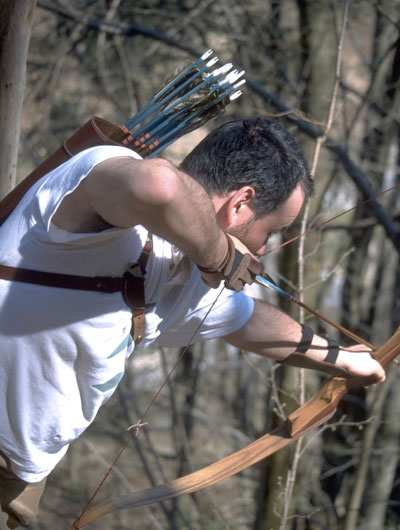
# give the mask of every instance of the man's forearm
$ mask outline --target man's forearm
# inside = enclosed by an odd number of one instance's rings
[[[255,300],[255,306],[253,314],[247,323],[239,330],[226,337],[227,341],[240,348],[275,360],[279,362],[283,362],[288,359],[290,355],[296,351],[299,344],[302,342],[303,332],[302,326],[292,318],[277,308],[268,304]],[[327,354],[328,346],[327,340],[314,334],[305,356],[310,357],[315,361],[322,361]]]
[[[359,376],[369,378],[373,382],[384,380],[385,376],[382,368],[370,355],[367,347],[354,347],[349,349],[332,347],[327,339],[312,333],[311,337],[305,337],[302,326],[293,319],[278,309],[255,299],[255,309],[249,320],[242,328],[226,337],[225,340],[243,350],[250,351],[289,365],[320,370],[335,376]]]

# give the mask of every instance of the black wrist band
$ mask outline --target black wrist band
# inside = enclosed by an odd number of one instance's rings
[[[333,339],[328,338],[327,340],[328,344],[328,353],[324,360],[324,362],[330,363],[331,364],[335,364],[337,360],[339,353],[339,345],[337,341]]]
[[[302,324],[302,335],[299,343],[296,348],[296,352],[305,354],[311,345],[314,334],[313,330],[309,327],[307,326]]]

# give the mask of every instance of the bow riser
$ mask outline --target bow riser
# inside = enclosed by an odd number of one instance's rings
[[[365,379],[359,377],[355,377],[346,379],[338,377],[332,377],[325,382],[316,395],[315,395],[301,407],[291,414],[285,421],[286,428],[291,436],[296,436],[308,429],[319,416],[324,417],[330,412],[334,413],[342,397],[349,391],[357,388],[365,384]],[[373,356],[384,367],[394,360],[400,353],[400,326],[391,338],[382,346],[373,352]]]
[[[297,437],[302,435],[320,419],[325,418],[334,414],[341,399],[347,391],[346,379],[337,377],[333,377],[324,382],[324,383],[317,393],[302,406],[292,413],[284,422],[287,431],[292,438]]]

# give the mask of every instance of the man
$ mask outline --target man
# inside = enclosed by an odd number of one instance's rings
[[[70,442],[79,436],[93,420],[100,406],[111,396],[123,374],[125,360],[135,348],[142,349],[155,341],[166,346],[185,346],[201,322],[194,341],[221,337],[237,347],[284,362],[320,369],[335,375],[361,375],[370,383],[384,380],[384,371],[368,352],[357,352],[357,348],[332,352],[326,340],[307,331],[292,319],[275,308],[245,296],[241,290],[261,267],[255,256],[263,253],[270,235],[291,225],[312,190],[312,185],[301,150],[290,135],[276,123],[259,118],[229,122],[210,134],[184,160],[180,170],[162,159],[140,159],[130,150],[118,147],[97,147],[79,154],[47,175],[28,192],[0,230],[0,261],[3,265],[53,273],[91,277],[121,277],[139,257],[149,232],[153,235],[153,249],[147,263],[145,280],[146,330],[140,343],[135,345],[130,338],[131,311],[121,293],[93,292],[0,280],[2,352],[0,356],[0,473],[1,529],[14,528],[35,516],[46,477],[65,453]],[[217,295],[216,289],[223,290],[210,314],[202,321]],[[224,279],[234,290],[223,288]]]

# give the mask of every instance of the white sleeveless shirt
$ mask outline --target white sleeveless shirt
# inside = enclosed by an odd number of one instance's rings
[[[38,481],[47,476],[67,451],[68,444],[82,433],[94,419],[99,408],[112,394],[123,375],[126,358],[133,352],[134,345],[130,335],[131,313],[119,293],[109,294],[48,287],[0,280],[0,450],[10,459],[13,470],[20,478],[28,482]],[[0,229],[0,264],[44,271],[87,276],[121,276],[140,255],[147,235],[146,229],[141,226],[125,229],[114,228],[97,233],[83,234],[68,233],[52,224],[52,218],[63,198],[74,190],[96,164],[116,156],[141,158],[130,150],[122,147],[107,146],[91,148],[77,155],[45,176],[29,190],[17,207]],[[141,350],[155,341],[165,346],[185,346],[218,294],[218,290],[209,289],[202,281],[197,268],[169,243],[153,235],[154,248],[147,267],[145,290],[147,311],[145,336],[137,348]],[[243,294],[223,289],[218,301],[196,335],[195,341],[225,336],[244,325],[253,311],[253,301]]]

